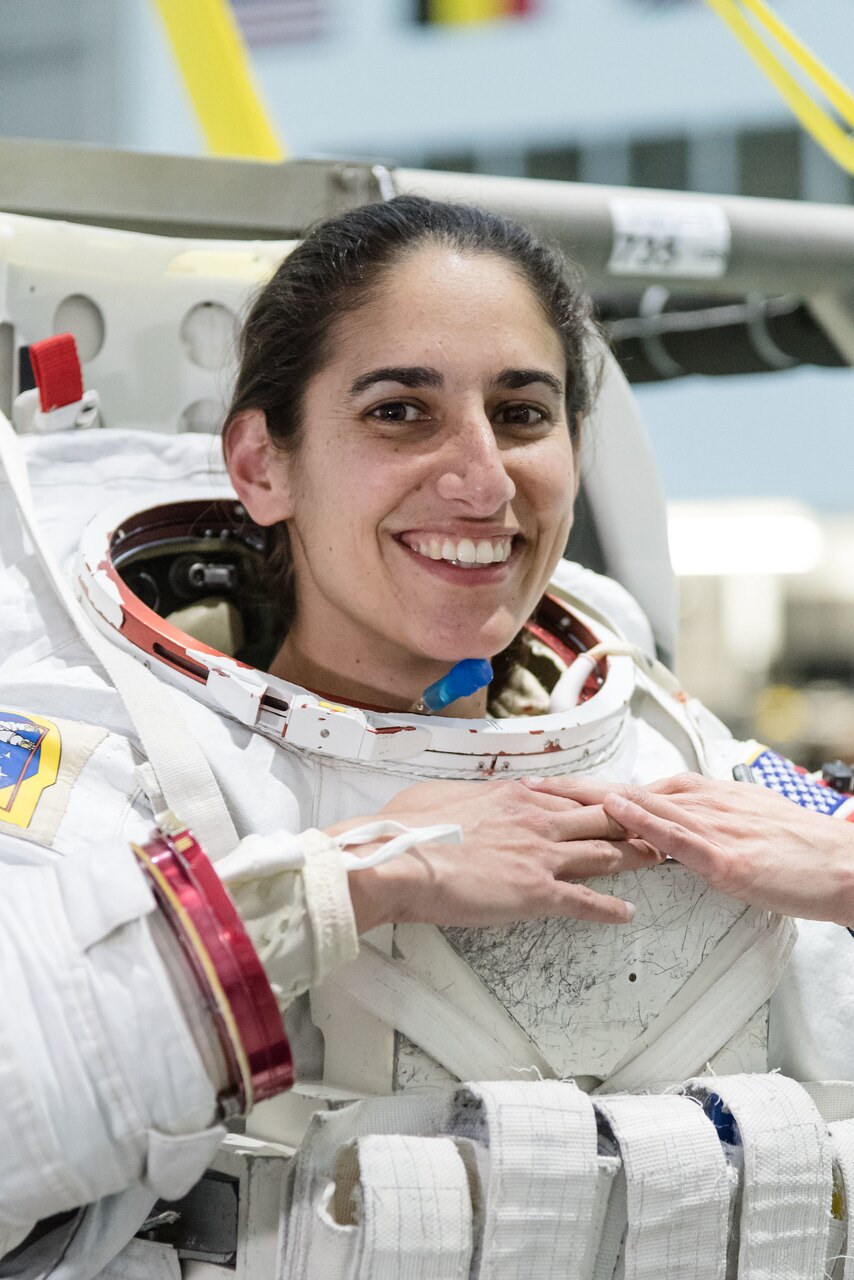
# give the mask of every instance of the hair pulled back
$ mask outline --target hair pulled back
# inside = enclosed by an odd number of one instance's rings
[[[418,248],[430,244],[462,253],[495,255],[508,263],[526,281],[562,343],[567,369],[566,409],[571,440],[577,441],[582,419],[589,411],[594,392],[589,355],[590,307],[577,270],[557,251],[537,240],[526,228],[508,218],[476,207],[449,204],[413,196],[399,196],[390,201],[362,206],[316,226],[283,261],[272,278],[260,291],[246,316],[239,342],[239,370],[225,426],[249,409],[263,411],[272,443],[282,451],[295,452],[300,445],[306,387],[331,358],[338,320],[369,302],[381,287],[386,273]],[[276,600],[282,634],[290,627],[296,605],[288,528],[285,522],[269,530],[265,571],[269,598]]]
[[[589,305],[576,274],[560,253],[541,243],[523,226],[498,214],[470,206],[448,204],[414,196],[399,196],[389,201],[363,206],[316,226],[282,263],[257,297],[246,318],[239,343],[239,371],[225,426],[247,408],[264,411],[271,439],[281,449],[292,450],[299,444],[306,387],[331,357],[336,322],[368,302],[380,286],[385,273],[408,254],[428,243],[463,253],[489,253],[504,259],[528,284],[562,343],[567,365],[567,415],[572,438],[577,439],[581,419],[589,410],[593,393],[586,352],[590,328]]]

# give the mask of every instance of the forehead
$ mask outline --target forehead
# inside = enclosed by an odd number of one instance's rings
[[[430,244],[419,248],[388,268],[362,307],[341,317],[332,334],[330,365],[337,365],[343,374],[358,373],[370,364],[455,363],[494,364],[498,369],[516,365],[545,364],[563,378],[566,362],[560,338],[530,285],[515,267],[495,253],[462,252]]]

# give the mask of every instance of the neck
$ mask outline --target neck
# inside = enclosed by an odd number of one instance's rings
[[[377,661],[363,662],[358,657],[341,660],[326,655],[314,645],[310,654],[296,625],[288,634],[270,667],[271,674],[319,694],[351,704],[387,711],[409,712],[419,700],[425,688],[445,674],[453,664],[427,659],[421,662],[414,658],[409,669],[403,669],[397,664],[388,664],[380,675]],[[482,718],[486,715],[487,689],[482,689],[451,704],[437,714],[459,718]],[[340,653],[353,653],[343,642],[340,646]]]

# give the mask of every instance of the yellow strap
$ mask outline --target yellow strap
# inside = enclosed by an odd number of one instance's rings
[[[847,172],[854,173],[854,139],[820,103],[811,96],[762,35],[765,31],[813,88],[820,92],[850,126],[854,127],[854,97],[762,0],[704,0],[732,30],[750,55],[787,103],[795,116],[820,146]],[[757,25],[751,24],[749,14]]]
[[[209,149],[213,154],[276,161],[285,160],[285,154],[261,102],[242,37],[227,0],[155,0]]]
[[[743,0],[744,7],[758,20],[781,47],[808,76],[850,126],[854,126],[854,96],[845,87],[798,38],[791,30],[769,7],[763,0]]]

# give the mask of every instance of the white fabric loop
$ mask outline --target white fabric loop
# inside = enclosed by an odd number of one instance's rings
[[[625,1178],[627,1225],[624,1250],[624,1280],[725,1280],[730,1181],[715,1129],[695,1102],[681,1096],[665,1096],[597,1098],[595,1107],[608,1122],[620,1149]]]
[[[488,1149],[488,1169],[479,1267],[473,1272],[481,1280],[563,1280],[588,1276],[594,1251],[591,1242],[598,1173],[596,1121],[591,1101],[571,1082],[537,1081],[468,1085],[456,1095],[452,1126],[454,1133],[484,1144]]]
[[[351,1174],[359,1178],[350,1195],[356,1221],[351,1229],[353,1250],[348,1274],[355,1280],[467,1280],[472,1248],[472,1215],[468,1176],[455,1144],[449,1138],[396,1135],[375,1135],[359,1139],[350,1150],[343,1150],[339,1170],[350,1156]],[[329,1280],[329,1272],[322,1267],[309,1273],[311,1280]]]
[[[854,1232],[852,1232],[852,1220],[854,1220],[854,1120],[830,1124],[829,1132],[833,1150],[834,1163],[841,1179],[844,1200],[847,1234],[841,1249],[844,1259],[840,1280],[854,1280]],[[834,1259],[827,1259],[832,1263]]]
[[[326,836],[328,843],[341,851],[343,868],[348,872],[374,868],[399,857],[425,843],[462,843],[462,828],[456,824],[438,824],[425,827],[410,827],[394,820],[378,820],[358,827],[336,836]],[[294,833],[282,830],[267,836],[253,835],[246,837],[228,854],[217,863],[217,870],[222,882],[229,884],[304,869],[306,854],[303,839],[304,833]],[[375,851],[364,857],[345,852],[350,847],[372,843],[385,840]]]
[[[824,1280],[832,1196],[832,1149],[826,1126],[804,1089],[783,1075],[738,1075],[702,1078],[688,1082],[685,1089],[702,1100],[716,1094],[732,1114],[738,1126],[744,1157],[738,1260],[738,1280]]]

